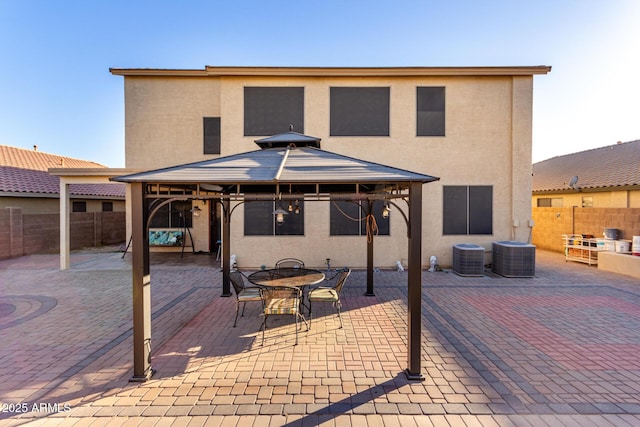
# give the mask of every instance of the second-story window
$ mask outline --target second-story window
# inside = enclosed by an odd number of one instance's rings
[[[417,136],[445,136],[445,87],[417,87]]]
[[[296,132],[304,133],[304,87],[244,87],[244,136],[269,136],[288,131],[291,124]]]
[[[390,136],[390,87],[330,87],[330,136]]]
[[[221,121],[220,117],[203,117],[203,133],[204,137],[203,146],[203,154],[221,154]]]

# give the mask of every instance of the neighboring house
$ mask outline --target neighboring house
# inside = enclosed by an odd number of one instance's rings
[[[208,67],[194,70],[136,69],[111,69],[111,74],[124,76],[126,168],[133,170],[148,170],[258,150],[253,141],[290,130],[321,139],[322,150],[439,177],[440,181],[423,186],[423,265],[428,265],[430,256],[435,255],[441,265],[451,265],[453,244],[462,243],[482,244],[489,252],[492,240],[527,240],[531,230],[531,165],[533,76],[550,72],[550,67],[416,67],[382,68]],[[349,218],[359,218],[359,209],[348,203],[299,203],[300,214],[289,214],[284,225],[275,225],[276,203],[247,203],[235,209],[231,223],[231,253],[236,254],[240,266],[273,265],[276,259],[294,255],[312,266],[323,266],[330,257],[332,266],[366,266],[365,227]],[[152,219],[151,229],[178,229],[186,224],[192,232],[195,251],[214,251],[219,235],[220,204],[185,201],[169,205]],[[407,228],[401,214],[393,209],[389,218],[383,217],[381,205],[376,216],[379,230],[375,245],[375,266],[389,267],[407,259]],[[205,212],[197,217],[190,215],[194,206]]]
[[[556,157],[533,164],[533,185],[532,198],[533,214],[536,224],[533,235],[533,243],[542,248],[561,251],[562,247],[561,234],[587,234],[602,238],[604,228],[615,228],[620,230],[620,238],[631,239],[633,235],[640,235],[640,140],[631,141]]]
[[[59,177],[48,174],[48,168],[107,168],[95,162],[82,160],[40,152],[36,150],[28,150],[4,145],[0,145],[0,209],[8,207],[21,207],[24,213],[59,213]],[[125,189],[123,185],[106,184],[102,185],[90,184],[92,185],[73,184],[70,189],[73,212],[125,211]]]
[[[556,157],[533,164],[533,173],[532,204],[537,207],[565,207],[634,208],[640,207],[640,140],[636,140]]]
[[[25,254],[56,251],[58,248],[60,200],[59,202],[60,178],[47,173],[50,168],[107,168],[98,163],[45,153],[35,150],[28,150],[4,145],[0,145],[0,222],[6,224],[0,234],[0,241],[9,243],[2,245],[4,249],[0,251],[0,258],[20,256]],[[120,213],[109,220],[114,221],[125,212],[125,186],[113,184],[72,184],[70,189],[71,212],[92,214],[91,218],[83,221],[95,222],[93,213]],[[90,236],[84,239],[81,234],[76,233],[74,248],[86,243],[90,246],[97,242],[113,243],[124,240],[124,225],[114,225],[101,219],[99,223],[111,229],[104,232],[107,237]],[[75,220],[80,221],[82,217],[78,215]]]

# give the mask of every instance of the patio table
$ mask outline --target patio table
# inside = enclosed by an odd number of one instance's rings
[[[322,282],[325,278],[325,274],[321,271],[313,269],[303,268],[280,268],[278,269],[272,269],[262,270],[252,273],[247,277],[250,282],[260,286],[291,286],[303,288],[307,286],[314,285]]]
[[[247,277],[250,282],[259,286],[276,287],[283,286],[296,287],[301,289],[304,295],[306,287],[320,283],[325,280],[325,274],[321,271],[313,269],[303,268],[280,268],[274,269],[261,270],[253,273]],[[309,306],[304,301],[304,296],[301,304],[309,310]]]

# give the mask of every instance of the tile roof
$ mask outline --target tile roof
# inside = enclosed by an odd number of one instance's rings
[[[573,177],[578,176],[575,189],[592,189],[640,185],[640,140],[631,141],[556,157],[533,164],[533,192],[570,190],[569,183]]]
[[[48,174],[47,170],[54,167],[85,168],[102,168],[106,166],[93,162],[1,145],[0,144],[0,193],[17,193],[59,195],[59,187],[60,177]],[[78,196],[109,197],[125,198],[125,186],[120,184],[72,184],[69,188],[70,194]]]
[[[10,166],[25,169],[37,170],[42,171],[46,171],[50,168],[100,168],[105,166],[95,162],[76,159],[68,157],[46,153],[34,150],[28,150],[10,146],[0,145],[0,166]]]
[[[51,175],[48,172],[4,166],[0,168],[0,191],[10,193],[32,193],[55,194],[59,194],[59,178]]]

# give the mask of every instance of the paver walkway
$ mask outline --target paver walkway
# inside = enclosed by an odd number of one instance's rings
[[[315,306],[311,331],[302,330],[296,347],[294,325],[288,317],[272,319],[262,347],[258,303],[248,303],[244,316],[233,329],[235,298],[221,298],[221,272],[210,255],[152,254],[153,366],[158,373],[144,384],[128,382],[132,373],[130,256],[122,259],[119,253],[73,253],[71,270],[58,272],[58,256],[32,256],[0,262],[0,425],[155,425],[286,426],[306,425],[352,426],[595,425],[640,425],[640,285],[637,279],[604,272],[582,264],[565,262],[560,254],[537,251],[536,278],[507,279],[488,272],[484,277],[461,277],[449,272],[423,272],[423,382],[409,382],[402,373],[407,364],[406,343],[406,272],[384,271],[375,274],[375,297],[365,297],[366,272],[354,271],[344,289],[343,329],[330,305]]]

